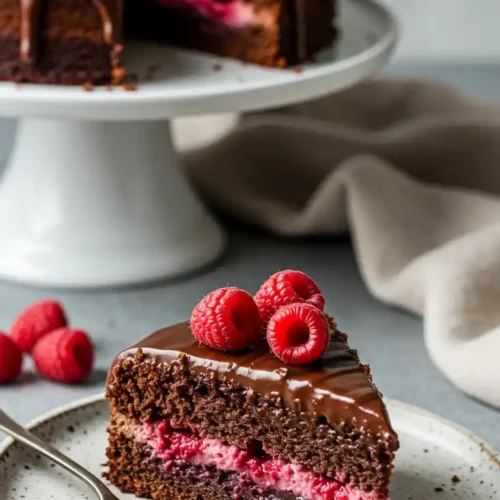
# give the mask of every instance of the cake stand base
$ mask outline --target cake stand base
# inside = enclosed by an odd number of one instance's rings
[[[207,265],[220,254],[224,246],[224,237],[221,230],[205,209],[189,185],[179,165],[172,143],[168,122],[80,122],[29,118],[20,121],[14,148],[0,185],[0,277],[44,286],[83,287],[118,286],[171,277]]]

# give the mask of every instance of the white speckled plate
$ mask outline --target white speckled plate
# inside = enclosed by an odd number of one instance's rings
[[[395,427],[401,438],[401,449],[398,453],[391,494],[392,500],[446,500],[451,499],[500,500],[500,456],[479,439],[466,430],[423,410],[395,401],[387,401],[388,407]],[[28,427],[99,476],[102,469],[106,439],[106,429],[108,422],[108,404],[101,396],[95,396],[55,410],[39,418]],[[41,500],[93,500],[93,494],[64,471],[24,447],[7,440],[0,447],[0,500],[36,499]],[[133,498],[128,495],[117,495],[121,498]],[[455,475],[460,481],[451,480]]]

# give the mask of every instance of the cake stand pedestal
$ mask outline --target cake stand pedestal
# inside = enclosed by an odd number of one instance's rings
[[[340,23],[344,36],[335,49],[325,51],[315,63],[305,66],[301,72],[266,69],[185,51],[145,44],[129,46],[127,65],[139,78],[137,91],[98,88],[90,92],[74,87],[0,84],[0,115],[20,117],[16,140],[0,185],[0,277],[44,286],[87,287],[115,286],[138,283],[178,275],[208,264],[222,252],[225,240],[224,234],[197,197],[184,175],[173,147],[168,119],[176,116],[254,110],[297,102],[340,90],[376,73],[389,58],[397,37],[394,19],[387,10],[371,0],[351,0],[345,5]]]
[[[42,119],[22,119],[19,124],[16,141],[6,173],[0,186],[0,232],[3,243],[0,253],[0,271],[6,277],[29,282],[67,286],[96,286],[138,282],[188,271],[215,258],[223,248],[224,238],[220,229],[201,204],[184,177],[172,147],[168,122],[85,122]]]

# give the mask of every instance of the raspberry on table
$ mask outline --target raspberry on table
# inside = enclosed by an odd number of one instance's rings
[[[39,373],[47,378],[58,382],[67,383],[75,383],[83,381],[89,374],[92,369],[94,358],[94,352],[93,345],[87,333],[82,330],[66,327],[55,330],[48,334],[38,341],[33,350],[32,354],[36,369]]]
[[[330,340],[330,334],[327,320],[324,314],[317,308],[309,304],[297,303],[281,307],[271,318],[267,327],[267,341],[274,354],[285,363],[297,365],[310,363],[320,358],[327,348]]]
[[[261,322],[258,309],[251,295],[245,291],[234,287],[226,287],[215,290],[204,297],[194,308],[190,320],[190,326],[194,336],[202,343],[216,349],[222,350],[233,351],[244,349],[250,346],[261,337]]]
[[[260,315],[264,325],[280,307],[294,303],[306,303],[311,305],[322,311],[325,304],[325,299],[321,291],[315,282],[306,274],[300,271],[294,270],[286,270],[273,274],[260,288],[254,298],[259,310]]]
[[[22,352],[16,343],[10,337],[3,333],[0,333],[0,384],[10,382],[19,376],[22,370],[23,356]]]
[[[11,329],[10,336],[17,344],[23,352],[30,353],[38,341],[47,334],[57,329],[67,325],[66,315],[62,306],[58,301],[50,299],[40,301],[33,304],[21,312],[16,319]]]

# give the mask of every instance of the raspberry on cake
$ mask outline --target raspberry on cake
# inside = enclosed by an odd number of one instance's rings
[[[330,335],[327,319],[321,311],[308,304],[296,303],[281,307],[271,318],[267,327],[267,339],[269,346],[274,354],[285,363],[296,365],[310,363],[320,358],[329,345]]]
[[[295,303],[304,303],[309,304],[323,311],[325,300],[318,286],[311,278],[301,271],[291,270],[284,270],[276,273],[266,280],[256,294],[254,298],[259,310],[262,320],[266,323],[278,309],[283,306]]]
[[[121,83],[125,75],[122,60],[124,38],[133,37],[165,43],[170,43],[262,65],[279,67],[302,62],[333,42],[336,32],[333,25],[334,7],[332,0],[1,0],[0,5],[0,80],[61,84]]]
[[[106,394],[111,406],[106,477],[122,491],[157,500],[177,499],[186,500],[298,499],[303,500],[386,500],[398,438],[391,426],[381,395],[372,382],[368,367],[361,364],[356,352],[348,347],[346,335],[337,330],[333,321],[328,321],[320,309],[300,301],[279,307],[268,325],[267,338],[262,337],[235,352],[207,346],[192,335],[197,322],[206,320],[198,312],[187,322],[161,329],[119,354],[109,371]],[[232,331],[231,304],[214,328],[239,338],[243,330]],[[292,348],[292,358],[285,352]]]
[[[199,341],[214,348],[229,351],[244,349],[256,341],[261,337],[261,322],[258,309],[251,295],[244,291],[233,287],[228,287],[215,290],[204,297],[193,310],[190,323],[193,334]]]

